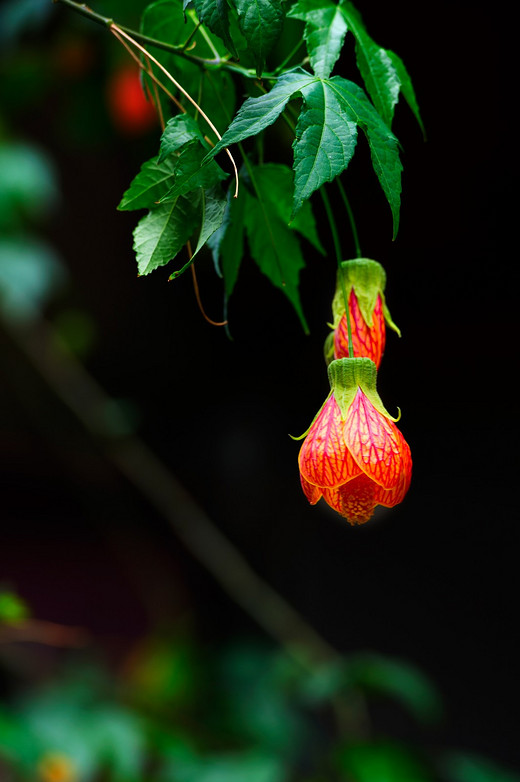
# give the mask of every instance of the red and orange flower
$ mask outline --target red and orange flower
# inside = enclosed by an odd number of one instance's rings
[[[370,519],[377,505],[392,507],[403,501],[410,485],[412,465],[410,449],[390,414],[386,411],[376,389],[377,368],[370,358],[342,358],[331,362],[328,369],[331,392],[308,430],[299,455],[299,466],[303,491],[311,504],[316,504],[321,497],[334,509],[354,525],[365,523]]]
[[[345,300],[348,301],[351,325],[354,357],[369,357],[379,368],[384,351],[386,339],[386,324],[400,334],[399,330],[392,320],[385,302],[384,291],[387,277],[383,268],[377,261],[365,258],[358,258],[342,262],[341,269],[338,273],[336,288],[332,304],[333,318],[333,332],[326,343],[325,353],[328,361],[349,356],[349,344],[345,305]]]

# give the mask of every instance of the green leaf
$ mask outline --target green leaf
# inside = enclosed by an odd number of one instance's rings
[[[284,74],[277,80],[271,90],[267,93],[258,97],[247,99],[243,104],[222,138],[207,157],[206,160],[215,155],[224,148],[257,134],[275,122],[284,110],[291,97],[306,85],[314,82],[316,78],[299,69]]]
[[[243,752],[214,754],[203,757],[183,760],[179,760],[172,765],[172,778],[179,782],[286,782],[287,774],[282,759],[271,753],[259,750]]]
[[[357,84],[336,76],[327,81],[337,91],[347,116],[355,120],[365,133],[370,147],[372,164],[391,209],[393,220],[393,238],[397,235],[399,223],[402,166],[399,155],[399,142],[383,121],[368,99],[365,93]]]
[[[212,236],[208,242],[212,251],[214,263],[217,270],[224,277],[225,291],[228,300],[234,289],[244,252],[244,218],[246,199],[242,197],[233,198],[231,188],[228,192],[227,206],[221,226]]]
[[[376,109],[386,124],[391,127],[395,107],[402,91],[424,134],[423,127],[410,77],[401,59],[394,53],[378,45],[368,33],[359,12],[349,0],[340,0],[338,6],[330,0],[298,0],[288,11],[288,17],[300,19],[305,22],[304,35],[311,65],[316,75],[325,78],[329,76],[341,52],[346,33],[350,32],[355,40],[357,64],[369,95]]]
[[[201,248],[207,243],[209,239],[220,227],[223,221],[227,203],[226,198],[223,197],[220,188],[215,187],[202,191],[202,221],[198,241],[191,260],[193,260]]]
[[[125,192],[122,199],[117,208],[121,210],[131,210],[147,208],[153,208],[172,185],[175,171],[176,161],[173,157],[166,157],[161,164],[157,156],[143,163],[140,171]]]
[[[83,671],[62,676],[57,684],[52,683],[23,699],[20,704],[19,713],[27,735],[32,741],[32,752],[38,751],[37,760],[32,762],[28,778],[33,777],[36,762],[47,755],[61,755],[71,768],[69,778],[85,780],[99,778],[103,775],[114,782],[132,782],[141,778],[145,756],[145,737],[143,720],[136,714],[114,703],[104,702],[96,691],[100,685]],[[22,760],[29,761],[31,755],[26,755]]]
[[[42,750],[41,744],[28,728],[25,720],[18,715],[0,706],[0,757],[4,760],[12,760],[16,765],[18,772],[24,770],[29,778],[41,756]]]
[[[216,184],[229,176],[218,165],[214,160],[204,167],[200,164],[208,151],[197,141],[185,145],[181,151],[176,161],[173,183],[160,199],[159,203],[168,202],[177,198],[180,194],[185,194],[200,187],[207,188]]]
[[[34,146],[18,142],[7,142],[0,140],[0,233],[19,225],[25,228],[27,219],[37,221],[46,216],[57,203],[59,198],[54,167],[44,152]]]
[[[295,174],[294,187],[293,216],[301,208],[303,203],[317,189],[326,182],[332,181],[346,169],[354,153],[357,140],[357,117],[350,111],[343,98],[328,80],[316,80],[301,89],[304,102],[296,128],[296,138],[294,144],[294,170]]]
[[[341,0],[340,7],[349,29],[352,33],[356,42],[356,55],[358,67],[365,83],[368,92],[377,110],[387,125],[391,126],[395,106],[399,97],[400,84],[395,67],[385,49],[377,45],[369,35],[358,11],[348,0]]]
[[[169,119],[161,136],[160,145],[160,152],[158,162],[161,163],[169,155],[175,152],[184,145],[195,139],[203,143],[203,136],[196,121],[187,114],[180,114]]]
[[[328,78],[340,54],[347,31],[347,25],[341,8],[329,0],[298,0],[287,13],[287,17],[305,20],[304,36],[311,66],[317,76]]]
[[[230,34],[229,27],[229,9],[227,4],[227,0],[193,0],[193,4],[199,19],[207,28],[221,39],[224,43],[228,50],[232,53],[234,57],[238,57],[238,55]]]
[[[234,736],[242,745],[259,747],[265,752],[274,754],[286,762],[295,757],[308,739],[310,726],[288,690],[281,682],[279,671],[279,654],[261,644],[246,641],[231,644],[220,659],[218,675],[220,694],[217,690],[217,710],[214,716],[215,724],[228,735]],[[286,768],[284,782],[293,777]],[[249,782],[249,776],[244,776],[244,782]]]
[[[282,31],[284,19],[284,13],[282,0],[232,0],[238,15],[239,28],[247,42],[248,48],[252,53],[255,61],[257,77],[261,77],[265,64],[266,57],[278,39]]]
[[[191,236],[198,223],[200,216],[198,208],[199,198],[180,196],[175,200],[164,204],[151,211],[139,222],[134,231],[134,249],[136,253],[139,275],[145,275],[173,259]]]
[[[222,138],[203,163],[223,148],[261,132],[278,118],[293,95],[299,92],[303,98],[303,105],[296,129],[296,139],[293,145],[295,180],[294,184],[293,217],[314,191],[327,181],[331,181],[347,167],[354,151],[357,137],[356,125],[361,127],[368,140],[374,169],[390,206],[393,218],[393,237],[398,233],[402,166],[400,161],[398,141],[376,111],[363,90],[357,85],[338,76],[326,79],[311,76],[300,69],[283,74],[268,94],[246,100]]]
[[[291,222],[291,216],[293,185],[293,175],[291,169],[282,164],[269,163],[255,168],[255,181],[266,199],[267,199],[282,221],[292,229],[297,231],[309,241],[320,253],[326,254],[318,236],[315,221],[310,202],[306,202]]]
[[[141,33],[159,40],[166,41],[173,46],[181,46],[197,26],[189,18],[185,18],[181,5],[173,0],[156,0],[145,7],[141,20]]]
[[[429,680],[424,674],[409,663],[375,654],[362,654],[346,660],[344,682],[346,686],[360,687],[368,693],[377,693],[392,697],[399,701],[405,706],[420,720],[424,722],[430,722],[438,719],[442,711],[441,701],[435,689]]]
[[[375,742],[355,744],[341,749],[337,754],[338,765],[342,772],[347,772],[347,779],[352,779],[358,782],[433,782],[433,777],[430,772],[416,755],[407,748],[388,742]]]
[[[15,625],[26,620],[30,614],[27,604],[15,593],[9,590],[0,589],[0,622]]]
[[[305,265],[299,242],[295,234],[280,218],[277,210],[266,193],[264,181],[261,176],[256,185],[257,194],[254,196],[245,191],[244,195],[246,200],[244,220],[250,249],[253,258],[261,270],[275,286],[281,289],[294,306],[305,332],[308,333],[308,327],[302,309],[298,288],[300,271]]]
[[[401,85],[401,91],[403,95],[414,115],[422,131],[423,137],[426,137],[425,129],[423,124],[411,79],[403,62],[399,56],[393,52],[387,50],[387,53],[391,60],[394,66]]]
[[[63,263],[53,247],[29,234],[0,238],[0,310],[5,317],[14,322],[30,321],[38,316],[48,302],[63,286],[67,277]]]

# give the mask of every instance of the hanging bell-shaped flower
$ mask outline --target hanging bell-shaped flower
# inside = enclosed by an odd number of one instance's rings
[[[330,506],[354,525],[361,524],[370,519],[377,505],[393,507],[402,501],[410,485],[412,466],[410,449],[394,420],[385,409],[376,388],[377,369],[374,362],[367,358],[344,358],[331,361],[328,370],[331,392],[307,432],[299,454],[299,465],[302,488],[310,503],[315,505],[322,496]]]
[[[341,262],[341,270],[338,270],[336,288],[332,304],[333,320],[333,347],[330,340],[326,343],[325,354],[329,360],[349,357],[348,329],[344,301],[348,301],[352,334],[353,351],[354,357],[366,357],[371,359],[379,369],[386,342],[386,324],[400,335],[399,329],[393,322],[385,302],[384,291],[386,283],[386,275],[382,266],[376,261],[364,257]]]

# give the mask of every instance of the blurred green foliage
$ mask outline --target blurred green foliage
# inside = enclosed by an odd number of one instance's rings
[[[9,589],[5,588],[0,588],[0,622],[8,624],[16,624],[23,621],[29,617],[29,609],[26,603],[16,593]]]
[[[54,168],[47,154],[32,144],[0,139],[0,307],[6,316],[18,320],[35,316],[53,293],[63,284],[65,277],[64,268],[54,248],[41,237],[38,232],[44,222],[58,202],[59,198]]]
[[[190,636],[162,634],[140,640],[116,669],[104,662],[99,650],[71,652],[55,667],[54,674],[28,687],[21,681],[0,708],[0,768],[10,772],[9,780],[55,782],[315,782],[518,782],[519,777],[488,761],[465,754],[432,749],[429,741],[403,740],[383,731],[372,711],[374,689],[360,676],[355,700],[348,670],[365,665],[379,682],[397,670],[397,683],[384,688],[397,713],[424,690],[426,678],[407,663],[369,654],[346,658],[339,665],[343,675],[337,676],[338,664],[311,665],[302,652],[291,653],[258,640],[238,641],[207,650]],[[329,683],[318,699],[308,699],[313,683],[327,679]],[[0,634],[0,660],[8,674],[10,656],[3,654],[9,642]],[[434,706],[430,719],[438,716],[438,695],[434,701],[425,702],[424,711]],[[351,711],[348,725],[338,719],[342,707]]]

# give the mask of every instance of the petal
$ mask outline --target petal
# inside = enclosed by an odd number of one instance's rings
[[[348,452],[343,437],[343,424],[339,407],[333,395],[331,395],[310,427],[309,432],[302,445],[299,456],[299,465],[302,476],[310,483],[317,486],[331,488],[342,484],[355,476],[361,474],[361,470]]]
[[[309,483],[301,473],[300,478],[303,491],[308,500],[311,505],[315,505],[319,500],[322,496],[322,492],[319,487]]]
[[[386,328],[381,297],[377,297],[372,319],[372,324],[370,328],[365,321],[360,310],[355,292],[352,289],[349,299],[349,309],[351,317],[351,322],[354,357],[369,357],[379,368],[384,350],[386,337]],[[346,316],[344,313],[334,333],[334,355],[336,359],[349,356],[348,345],[348,333]]]
[[[375,496],[377,503],[386,507],[393,507],[402,502],[410,486],[412,471],[412,460],[409,446],[400,432],[402,440],[401,451],[403,455],[404,468],[399,481],[392,489],[385,490],[383,487],[376,485],[376,489]]]
[[[344,429],[344,436],[346,445],[358,465],[366,475],[385,489],[393,489],[401,480],[401,476],[405,472],[407,456],[403,449],[403,444],[408,447],[402,435],[394,423],[378,411],[363,392],[359,388],[356,396],[348,411]]]
[[[371,518],[375,507],[378,503],[376,499],[376,492],[379,487],[370,478],[362,474],[340,487],[324,490],[323,497],[330,506],[344,517],[353,525],[363,524]]]

